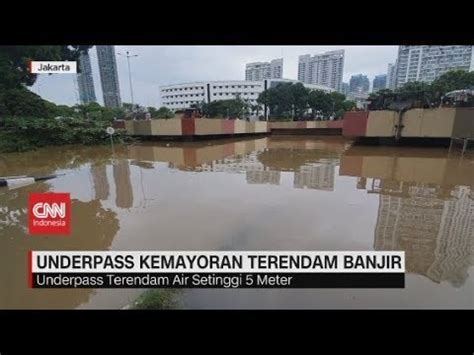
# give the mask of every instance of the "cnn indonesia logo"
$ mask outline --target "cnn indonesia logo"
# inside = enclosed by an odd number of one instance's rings
[[[70,235],[70,216],[71,206],[69,193],[30,193],[28,203],[29,234],[36,235],[54,234],[55,235]]]

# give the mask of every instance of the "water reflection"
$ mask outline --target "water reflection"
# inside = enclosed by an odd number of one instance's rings
[[[405,250],[408,273],[420,275],[432,285],[431,293],[443,293],[438,305],[442,307],[452,295],[450,289],[460,290],[471,280],[469,269],[474,262],[474,165],[472,160],[449,157],[445,149],[358,147],[336,136],[323,139],[308,137],[272,137],[259,139],[192,142],[166,142],[115,148],[114,152],[108,147],[73,147],[62,149],[45,149],[28,153],[3,155],[0,159],[0,175],[45,174],[64,171],[64,177],[12,190],[0,188],[0,255],[3,267],[0,272],[0,308],[38,308],[119,307],[126,303],[130,294],[125,290],[30,290],[26,288],[26,250],[45,250],[283,250]],[[31,237],[26,234],[26,202],[29,191],[69,191],[72,199],[72,235],[68,237]],[[327,299],[319,300],[311,291],[297,290],[302,307],[311,307],[318,301],[336,308],[345,301],[330,289]],[[213,296],[204,302],[219,304],[217,297],[231,297],[217,291],[197,290],[189,293],[195,300],[211,291]],[[417,283],[400,292],[413,304],[418,298],[419,287]],[[262,292],[246,291],[245,305],[261,304]],[[278,307],[285,307],[291,301],[278,299],[279,292],[269,290],[265,295]],[[367,300],[375,298],[379,291],[367,290]],[[391,303],[385,297],[382,306],[398,306],[396,299]],[[450,285],[448,290],[439,287],[445,280]]]
[[[374,241],[374,250],[404,250],[406,254],[406,263],[407,271],[423,275],[436,282],[448,281],[455,287],[463,286],[468,277],[468,270],[474,263],[474,166],[471,161],[464,163],[456,159],[450,159],[445,151],[440,150],[372,149],[353,147],[341,160],[341,175],[359,176],[357,183],[357,189],[366,189],[369,194],[379,194],[379,206]],[[367,177],[371,181],[367,185]]]
[[[49,186],[45,183],[40,183],[33,186],[29,186],[14,190],[7,194],[0,194],[0,258],[2,265],[0,269],[0,308],[15,309],[74,308],[88,301],[94,291],[90,289],[64,290],[35,290],[27,288],[26,278],[27,272],[26,254],[28,250],[107,250],[119,228],[119,221],[116,214],[109,209],[103,208],[99,200],[94,199],[86,202],[72,198],[71,205],[72,216],[71,223],[71,235],[67,237],[33,237],[27,235],[27,214],[26,205],[29,192],[49,192]]]

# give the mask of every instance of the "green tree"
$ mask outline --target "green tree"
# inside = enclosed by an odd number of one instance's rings
[[[451,91],[458,90],[466,89],[470,89],[474,88],[474,71],[469,72],[462,70],[453,70],[445,73],[436,79],[432,82],[432,86],[434,90],[440,91],[444,94]]]
[[[8,116],[19,117],[17,116],[34,117],[52,117],[55,113],[56,105],[43,99],[23,86],[16,87],[5,90],[0,89],[0,117]]]
[[[247,114],[248,110],[248,103],[247,103],[239,97],[235,99],[225,100],[219,100],[210,102],[203,105],[202,111],[205,116],[209,118],[221,118],[225,117],[236,118],[242,118]]]
[[[93,46],[75,45],[45,45],[43,46],[0,46],[0,89],[7,89],[18,88],[22,85],[30,86],[34,84],[37,78],[37,74],[29,73],[29,63],[31,60],[54,61],[77,61],[81,53],[85,53]]]
[[[298,118],[302,118],[305,114],[309,106],[309,102],[308,104],[310,90],[304,87],[304,85],[300,83],[290,84],[289,88],[291,92],[292,108],[292,114],[293,119]]]
[[[314,90],[310,92],[308,100],[309,106],[311,108],[312,114],[314,118],[320,118],[325,119],[329,117],[333,108],[333,102],[330,95],[321,90]]]
[[[160,119],[165,118],[172,118],[175,116],[173,112],[169,109],[163,106],[164,107],[161,107],[153,113],[152,115],[150,111],[151,117],[151,118],[155,118]]]

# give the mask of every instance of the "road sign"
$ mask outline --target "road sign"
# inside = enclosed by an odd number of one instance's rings
[[[106,130],[107,134],[112,135],[115,133],[115,129],[112,127],[107,127]]]

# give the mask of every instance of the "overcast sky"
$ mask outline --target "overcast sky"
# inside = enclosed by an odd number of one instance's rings
[[[159,86],[169,84],[197,81],[218,80],[245,80],[245,63],[260,61],[268,61],[272,59],[284,57],[283,78],[297,79],[298,56],[305,54],[319,54],[330,50],[345,49],[344,75],[343,81],[348,82],[352,74],[367,74],[371,82],[375,75],[387,73],[387,63],[393,63],[396,59],[398,47],[394,46],[115,46],[116,53],[124,53],[128,51],[139,56],[131,59],[132,80],[135,102],[145,106],[159,106]],[[43,73],[31,89],[46,99],[59,104],[73,105],[79,102],[78,92],[75,84],[73,75],[69,74],[44,75]],[[126,58],[117,54],[117,62],[122,102],[131,102]],[[103,104],[97,60],[97,55],[95,47],[89,51],[94,77],[95,92],[99,103]]]

